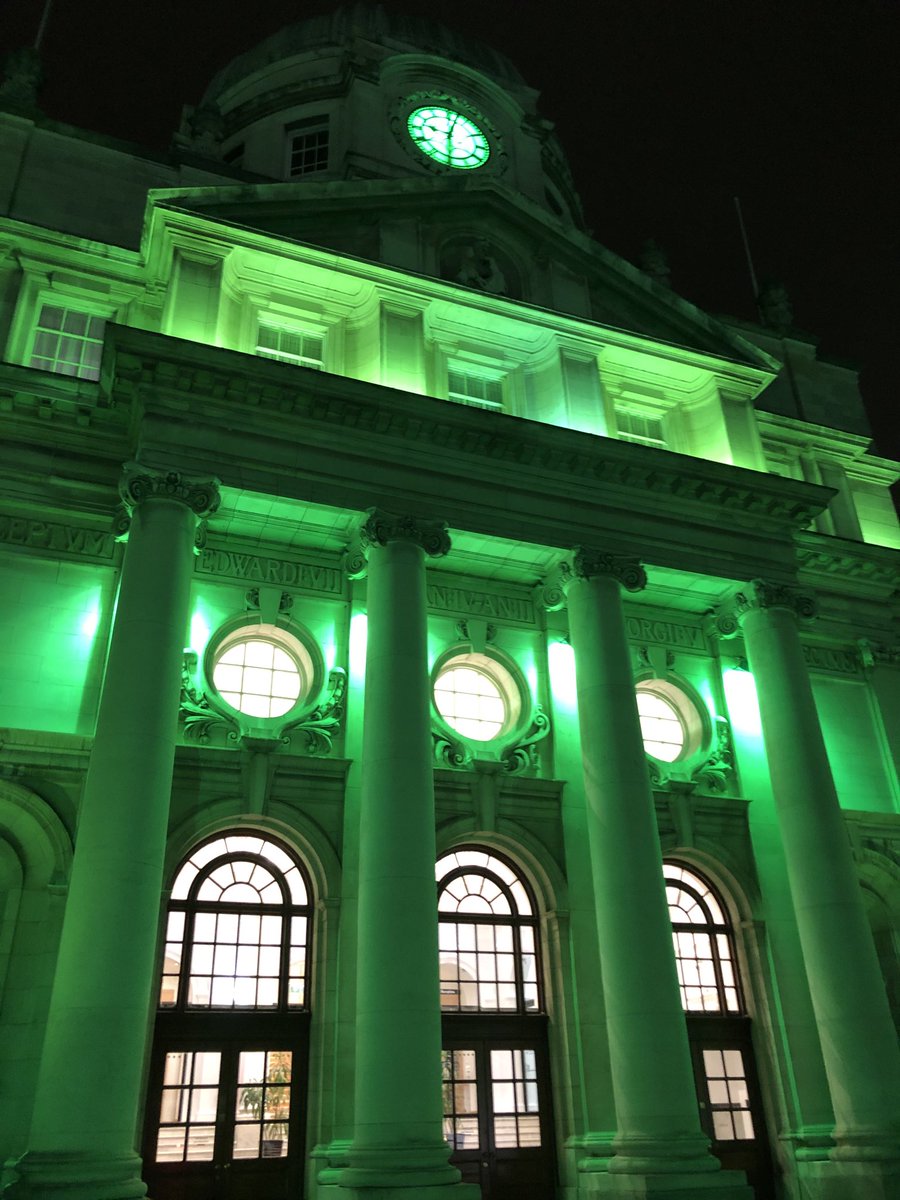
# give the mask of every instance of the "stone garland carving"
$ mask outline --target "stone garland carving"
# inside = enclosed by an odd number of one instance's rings
[[[551,722],[540,705],[536,705],[528,727],[517,741],[507,746],[500,752],[499,759],[505,771],[511,774],[521,774],[537,768],[539,761],[537,745],[550,733]],[[475,759],[469,746],[446,729],[432,728],[433,755],[436,765],[456,769],[472,769]]]
[[[709,757],[696,769],[692,772],[691,779],[695,783],[714,793],[725,793],[733,783],[735,772],[733,747],[728,722],[722,717],[715,717],[715,744]]]
[[[756,578],[719,609],[716,615],[714,630],[722,639],[737,636],[744,617],[751,611],[780,608],[791,612],[798,620],[812,620],[817,614],[817,603],[814,596],[780,584],[774,584]]]
[[[467,745],[444,730],[432,728],[433,755],[436,766],[458,769],[463,769],[471,766],[473,761],[472,755]]]
[[[691,771],[689,778],[683,773],[679,774],[679,763],[666,764],[647,755],[647,764],[652,787],[656,790],[665,790],[693,792],[698,788],[709,794],[725,794],[734,787],[735,771],[733,747],[729,725],[724,717],[715,717],[715,740],[708,757]]]
[[[340,730],[344,718],[347,681],[346,672],[341,668],[334,668],[329,675],[327,697],[311,712],[304,715],[296,722],[284,727],[282,742],[287,745],[293,745],[298,738],[303,744],[303,749],[310,755],[322,756],[331,753],[334,738]]]
[[[506,771],[512,774],[520,774],[539,765],[537,744],[549,734],[551,726],[550,720],[540,705],[536,705],[531,722],[523,737],[513,745],[504,749],[501,754],[501,760]]]
[[[182,684],[179,715],[184,741],[208,745],[216,732],[222,734],[226,742],[237,745],[240,737],[240,729],[237,721],[221,713],[210,706],[201,683],[198,666],[198,656],[195,651],[189,650],[184,653],[182,672]]]
[[[346,672],[340,668],[334,668],[329,675],[327,696],[311,711],[302,714],[294,721],[280,725],[271,739],[271,750],[278,745],[293,747],[296,743],[308,755],[323,756],[331,753],[334,738],[340,729],[344,718],[347,681]],[[242,732],[239,720],[221,712],[210,705],[200,678],[196,651],[186,651],[183,659],[180,722],[185,742],[207,745],[222,738],[227,744],[236,745],[241,742]]]

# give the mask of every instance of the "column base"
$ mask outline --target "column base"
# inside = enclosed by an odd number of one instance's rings
[[[348,1187],[343,1183],[338,1194],[341,1200],[380,1200],[481,1200],[481,1190],[477,1185],[457,1183],[455,1184],[430,1186],[418,1184],[410,1185],[397,1185],[381,1187],[357,1186]]]
[[[141,1176],[143,1160],[136,1154],[102,1157],[91,1154],[31,1151],[22,1156],[12,1167],[13,1178],[2,1191],[3,1200],[139,1200],[146,1195],[147,1187]]]
[[[838,1161],[806,1163],[803,1175],[805,1194],[818,1200],[900,1200],[900,1162],[895,1161]]]
[[[436,1189],[448,1187],[456,1189],[460,1188],[460,1171],[448,1163],[450,1151],[448,1144],[443,1140],[427,1145],[404,1145],[376,1147],[351,1146],[347,1156],[350,1164],[341,1172],[340,1186],[382,1200],[381,1192],[385,1189],[383,1200],[396,1189],[409,1199],[413,1188],[427,1189],[428,1195],[437,1199]],[[453,1195],[460,1195],[455,1189]]]
[[[743,1172],[719,1171],[713,1174],[617,1174],[595,1175],[591,1177],[591,1194],[600,1197],[608,1197],[612,1200],[754,1200],[754,1191],[747,1183]]]

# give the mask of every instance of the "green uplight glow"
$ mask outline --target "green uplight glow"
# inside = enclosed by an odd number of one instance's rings
[[[100,618],[99,598],[97,598],[85,612],[80,625],[80,632],[84,639],[88,641],[92,641],[98,629]]]
[[[196,652],[201,657],[205,650],[211,634],[211,628],[202,611],[196,608],[192,615],[190,630],[190,648]]]
[[[736,733],[749,737],[760,737],[762,732],[755,680],[752,674],[746,670],[730,668],[723,671],[723,682],[730,719]]]
[[[367,647],[367,614],[363,612],[358,612],[351,617],[349,636],[349,672],[351,683],[360,686],[364,684]]]
[[[326,673],[330,673],[333,669],[335,665],[337,652],[335,641],[334,630],[332,627],[327,637],[322,643],[322,649]]]
[[[465,116],[444,107],[431,106],[416,108],[409,116],[407,124],[409,134],[418,149],[438,163],[458,169],[475,169],[486,163],[490,154],[488,139],[475,123]]]
[[[575,712],[577,694],[574,650],[569,643],[562,641],[552,641],[548,649],[548,659],[550,683],[555,705]]]

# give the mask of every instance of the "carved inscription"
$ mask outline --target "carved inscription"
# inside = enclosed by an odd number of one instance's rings
[[[490,593],[440,584],[429,584],[427,590],[428,607],[434,611],[443,611],[475,616],[482,616],[529,625],[534,624],[534,609],[530,600],[523,597]]]
[[[281,559],[241,552],[207,548],[200,554],[195,569],[201,573],[338,596],[343,595],[343,582],[341,572],[336,568],[314,563]]]
[[[76,557],[82,556],[112,560],[116,541],[110,533],[46,521],[36,520],[0,514],[0,542],[48,552]]]
[[[860,661],[855,652],[849,649],[803,644],[802,649],[803,656],[809,669],[830,671],[835,673],[856,675],[860,673]]]
[[[669,621],[627,616],[625,622],[628,639],[648,641],[681,647],[687,647],[701,650],[706,648],[705,640],[701,629]]]

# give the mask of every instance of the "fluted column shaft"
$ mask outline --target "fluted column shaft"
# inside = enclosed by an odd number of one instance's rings
[[[645,574],[635,561],[578,552],[566,570],[565,586],[575,663],[589,837],[618,1130],[611,1173],[702,1173],[719,1170],[700,1125],[684,1015],[681,1008],[655,812],[634,692],[634,683],[619,586],[635,591],[644,585]]]
[[[425,553],[442,554],[450,548],[443,526],[421,524],[375,512],[362,530],[368,557],[368,620],[359,851],[355,1109],[354,1138],[342,1184],[355,1189],[414,1189],[433,1194],[434,1185],[458,1183],[460,1173],[448,1164],[449,1150],[442,1131],[441,1046],[435,865],[435,826],[426,617]]]
[[[807,598],[756,581],[738,597],[737,614],[756,685],[764,741],[801,945],[835,1114],[836,1157],[847,1159],[900,1159],[900,1053],[828,760],[797,626],[797,612],[812,611]]]
[[[84,1195],[118,1197],[141,1195],[140,1161],[134,1152],[148,1031],[182,667],[198,516],[213,510],[219,501],[213,483],[194,484],[177,475],[159,476],[131,467],[123,484],[123,498],[133,511],[94,742],[80,810],[74,859],[41,1063],[28,1153],[19,1167],[34,1194],[52,1196],[57,1186],[72,1196]]]

